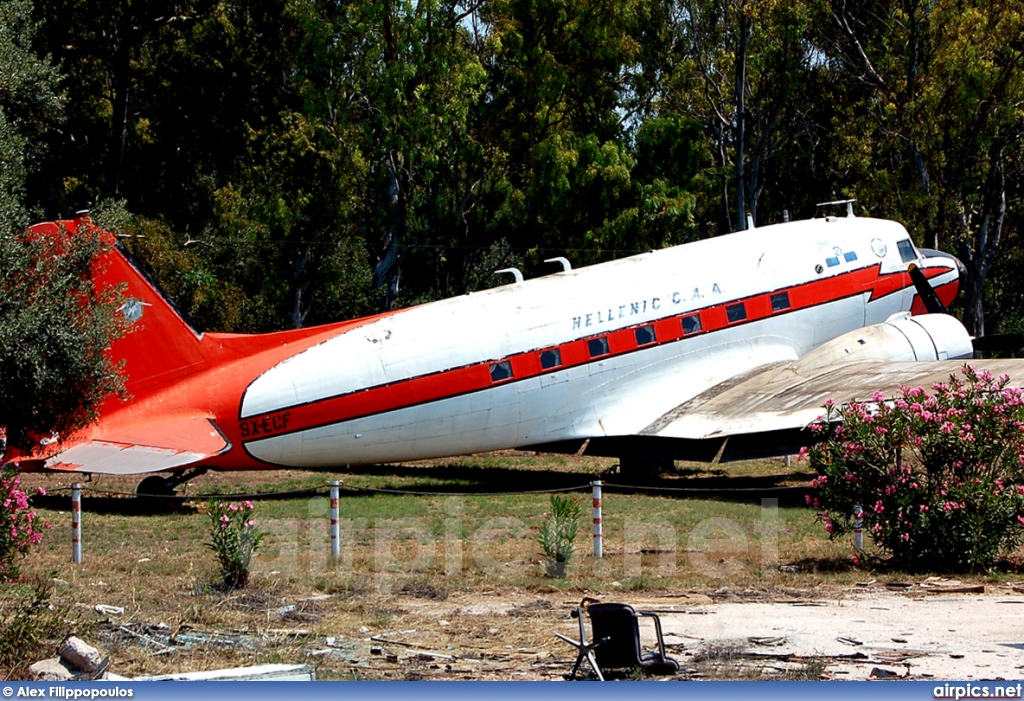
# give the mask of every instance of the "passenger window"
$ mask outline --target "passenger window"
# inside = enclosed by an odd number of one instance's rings
[[[588,348],[590,357],[592,358],[609,354],[609,346],[607,337],[601,337],[599,338],[588,340]]]
[[[490,371],[492,382],[498,382],[512,378],[512,370],[510,362],[506,360],[491,364]]]
[[[636,345],[641,346],[656,342],[656,337],[655,330],[653,326],[648,325],[643,327],[637,328],[635,331]]]
[[[848,251],[843,254],[844,260],[847,262],[852,262],[858,259],[856,252]]]
[[[897,242],[897,245],[900,256],[903,263],[908,263],[915,260],[917,258],[917,254],[910,240],[908,238]]]
[[[682,326],[683,334],[686,335],[698,332],[702,329],[701,321],[699,315],[693,314],[695,315],[687,316],[682,318]]]
[[[542,369],[548,369],[561,366],[562,362],[560,356],[560,351],[557,349],[550,349],[540,353],[540,360]]]
[[[780,292],[782,293],[772,294],[770,300],[773,313],[790,308],[790,300],[789,302],[788,292]]]
[[[729,323],[735,323],[746,319],[747,315],[745,310],[745,306],[742,302],[737,304],[729,305],[726,309]]]

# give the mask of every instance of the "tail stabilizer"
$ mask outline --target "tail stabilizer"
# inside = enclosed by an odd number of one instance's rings
[[[120,288],[124,300],[118,310],[130,325],[126,335],[114,342],[110,349],[111,357],[119,361],[123,359],[127,393],[137,398],[148,393],[149,389],[172,377],[179,377],[206,361],[201,334],[193,329],[156,285],[109,232],[99,232],[110,245],[94,262],[93,277],[97,291]],[[30,227],[30,231],[42,236],[73,236],[80,232],[98,230],[86,213],[71,220],[41,223]]]

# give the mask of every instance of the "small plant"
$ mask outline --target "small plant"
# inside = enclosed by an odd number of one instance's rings
[[[20,568],[15,558],[26,556],[32,545],[38,544],[43,538],[42,532],[36,529],[36,515],[29,505],[27,493],[20,488],[21,482],[16,463],[12,463],[0,470],[0,581],[16,581],[20,575]],[[45,496],[45,489],[38,488],[37,493]],[[43,529],[50,529],[50,523],[43,523]]]
[[[224,587],[231,589],[245,588],[249,580],[251,561],[265,534],[257,528],[256,521],[252,518],[254,507],[253,502],[247,500],[240,503],[215,501],[210,504],[211,542],[205,544],[215,552],[219,560]]]
[[[890,401],[877,392],[870,404],[854,403],[841,408],[832,403],[826,404],[826,417],[809,427],[823,438],[809,450],[810,460],[818,475],[812,482],[814,493],[807,496],[808,503],[818,510],[817,517],[833,539],[852,530],[854,518],[863,518],[863,528],[879,549],[888,552],[895,565],[928,570],[982,570],[992,567],[998,557],[1012,552],[1024,538],[1024,393],[1008,386],[1009,377],[996,378],[967,366],[947,383],[935,384],[929,393],[921,388],[901,388],[899,396]]]
[[[29,582],[11,584],[0,589],[0,672],[5,680],[26,678],[28,665],[34,660],[41,659],[68,633],[69,608],[67,604],[56,603],[53,588],[57,572],[52,572],[46,576],[33,577]]]
[[[575,540],[578,530],[581,513],[581,505],[571,497],[559,495],[550,495],[550,514],[546,514],[546,518],[537,537],[539,543],[546,558],[546,569],[549,576],[556,577],[564,577],[566,567],[575,551]]]

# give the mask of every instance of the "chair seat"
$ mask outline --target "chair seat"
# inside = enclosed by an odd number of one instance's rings
[[[668,657],[662,657],[660,653],[656,652],[650,652],[642,655],[640,662],[642,668],[649,673],[659,675],[669,675],[677,673],[680,668],[678,663],[674,658]]]
[[[600,680],[604,679],[601,669],[619,669],[640,668],[651,674],[671,675],[677,673],[680,668],[677,661],[666,655],[659,617],[651,612],[638,611],[626,603],[602,603],[586,598],[571,614],[578,619],[581,640],[577,641],[557,633],[557,637],[577,647],[578,655],[570,677],[574,679],[581,663],[586,659]],[[645,653],[641,648],[640,633],[638,621],[642,616],[653,620],[659,650]],[[593,642],[588,642],[583,623],[584,612],[590,615]]]

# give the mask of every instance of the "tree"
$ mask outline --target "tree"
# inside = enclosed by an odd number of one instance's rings
[[[58,75],[48,62],[30,51],[35,28],[30,18],[31,4],[24,0],[0,4],[0,423],[8,446],[30,449],[34,438],[71,431],[89,422],[101,400],[122,388],[119,374],[104,352],[120,330],[114,294],[95,291],[91,278],[92,263],[104,245],[98,236],[86,232],[73,236],[43,237],[24,234],[28,216],[21,203],[25,179],[32,162],[28,139],[45,125],[54,126],[63,101],[57,89]]]
[[[809,16],[807,3],[755,2],[748,0],[682,0],[679,27],[685,49],[670,100],[676,110],[699,117],[704,124],[720,174],[720,196],[724,222],[730,231],[747,229],[747,219],[758,222],[758,203],[766,182],[768,166],[776,152],[795,137],[785,129],[807,104],[806,79],[810,72],[811,55],[805,37]]]
[[[839,69],[865,87],[848,111],[845,130],[859,130],[863,167],[857,175],[868,198],[886,202],[886,208],[898,212],[914,234],[928,246],[953,248],[967,268],[964,323],[973,335],[985,333],[983,290],[1003,237],[1007,216],[1008,189],[1021,174],[1024,127],[1024,17],[1016,3],[999,0],[993,2],[941,0],[934,2],[865,3],[854,8],[842,0],[830,0],[829,13],[832,28],[822,45]]]

